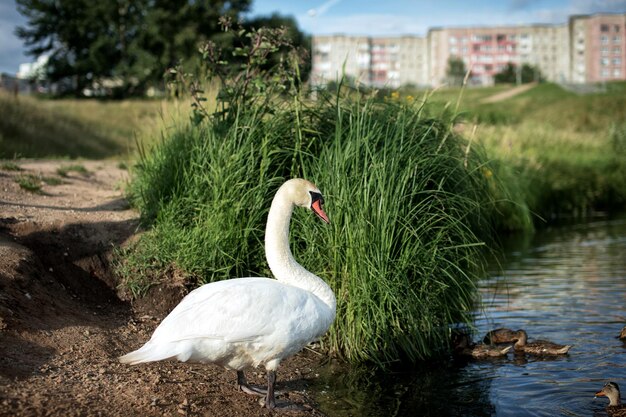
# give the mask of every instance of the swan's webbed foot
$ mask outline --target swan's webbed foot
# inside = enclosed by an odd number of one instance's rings
[[[238,369],[237,374],[237,388],[242,391],[248,394],[263,397],[267,396],[267,390],[263,388],[249,384],[245,376],[244,371]]]
[[[282,410],[289,411],[293,410],[298,411],[306,411],[311,409],[307,408],[300,405],[295,404],[285,400],[275,400],[273,407],[267,407],[268,409],[277,410]],[[266,407],[266,397],[262,397],[258,400],[260,407]]]

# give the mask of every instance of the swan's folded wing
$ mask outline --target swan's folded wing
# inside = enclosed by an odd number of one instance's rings
[[[213,338],[229,342],[248,341],[270,334],[275,330],[275,322],[272,317],[279,319],[282,301],[281,286],[277,281],[265,278],[242,278],[217,282],[197,289],[189,294],[163,321],[157,328],[152,337],[152,341],[169,342],[200,338]]]

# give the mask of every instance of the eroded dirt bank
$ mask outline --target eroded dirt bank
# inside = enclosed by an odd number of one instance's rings
[[[19,161],[21,171],[0,168],[0,415],[7,416],[228,416],[286,415],[295,416],[321,416],[307,392],[307,381],[315,376],[320,357],[306,351],[285,362],[279,370],[278,388],[290,392],[283,397],[303,409],[269,412],[259,406],[257,399],[234,390],[235,373],[215,367],[165,362],[133,366],[119,364],[115,358],[144,344],[165,313],[185,294],[185,288],[164,286],[153,291],[147,299],[133,305],[120,292],[109,267],[112,249],[121,246],[137,232],[138,216],[128,205],[120,189],[129,174],[112,161],[79,161],[87,170],[87,174],[71,171],[63,178],[56,169],[70,164],[64,161]],[[19,177],[32,179],[60,178],[63,184],[43,185],[40,193],[26,192],[15,181]],[[251,382],[262,384],[266,381],[262,369],[248,372]]]

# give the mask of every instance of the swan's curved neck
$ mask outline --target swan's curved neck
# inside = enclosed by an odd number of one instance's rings
[[[336,299],[331,289],[322,279],[305,269],[294,259],[289,246],[289,227],[294,205],[287,197],[282,195],[280,188],[272,203],[268,216],[265,239],[265,248],[267,260],[271,270],[277,280],[312,292],[334,311],[336,307]]]

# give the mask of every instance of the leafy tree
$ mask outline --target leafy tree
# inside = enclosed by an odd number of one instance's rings
[[[460,58],[455,56],[449,56],[448,60],[446,73],[449,85],[459,86],[462,85],[467,72],[464,61]]]
[[[212,40],[206,42],[200,47],[201,65],[196,73],[188,72],[182,64],[169,70],[169,85],[176,91],[188,91],[193,99],[193,121],[198,124],[208,118],[228,124],[238,117],[239,109],[247,109],[253,106],[270,114],[274,111],[275,97],[299,90],[302,86],[300,78],[300,69],[304,60],[301,48],[294,45],[286,27],[282,26],[275,28],[265,26],[247,28],[227,17],[220,17],[219,22],[223,32],[221,40],[232,46],[225,49]],[[206,99],[202,87],[217,80],[220,90],[217,95],[218,109],[214,112],[204,106]]]
[[[29,54],[36,57],[45,54],[49,55],[47,77],[53,82],[72,80],[67,87],[78,95],[85,87],[92,87],[105,79],[117,79],[121,81],[121,94],[140,93],[148,85],[159,83],[166,69],[181,60],[190,59],[196,55],[197,47],[201,41],[209,39],[219,32],[218,17],[223,15],[235,17],[248,10],[251,0],[117,0],[101,1],[79,0],[17,0],[19,12],[27,18],[27,26],[16,29],[16,34],[25,41]]]
[[[509,62],[502,71],[494,76],[494,80],[496,84],[501,83],[509,83],[513,84],[518,82],[525,83],[536,81],[541,81],[543,78],[539,69],[528,64],[523,64],[520,69],[520,73],[518,75],[518,67],[513,63]]]
[[[284,31],[284,36],[289,43],[279,47],[277,51],[271,54],[264,69],[268,69],[279,64],[280,61],[285,59],[285,56],[295,49],[305,50],[310,56],[311,46],[311,38],[299,30],[297,23],[293,17],[289,16],[284,16],[274,12],[272,15],[264,17],[256,17],[244,22],[243,28],[249,31],[253,29],[268,28],[278,29],[283,27]],[[301,61],[300,72],[300,80],[306,80],[311,70],[311,59],[305,59]]]

